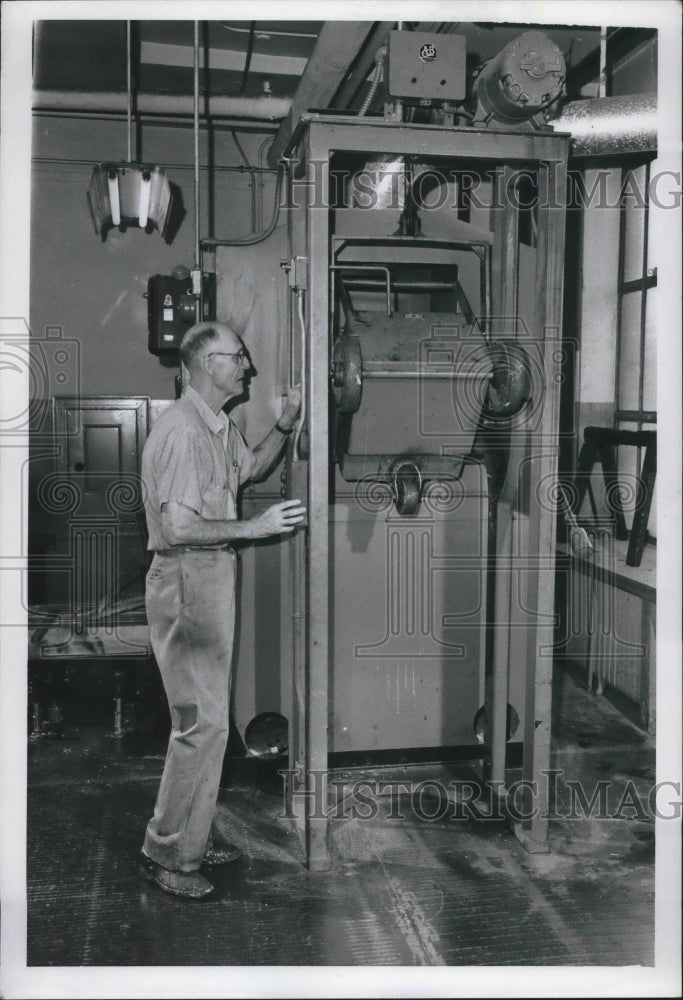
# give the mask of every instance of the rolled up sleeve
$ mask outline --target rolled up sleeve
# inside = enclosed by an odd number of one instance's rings
[[[230,444],[233,460],[237,464],[239,471],[239,483],[242,484],[251,478],[256,462],[256,457],[253,452],[246,443],[240,431],[232,424],[230,430]]]

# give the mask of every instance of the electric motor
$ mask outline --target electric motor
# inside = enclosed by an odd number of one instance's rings
[[[561,96],[565,77],[565,60],[559,48],[542,32],[530,31],[522,34],[482,66],[473,86],[473,96],[477,104],[475,121],[493,121],[506,125],[515,125],[530,118],[549,106]]]

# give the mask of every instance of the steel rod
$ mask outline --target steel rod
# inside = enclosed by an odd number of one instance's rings
[[[401,370],[391,370],[387,371],[367,369],[363,366],[362,373],[363,379],[385,379],[418,378],[466,380],[481,381],[491,381],[493,377],[492,373],[479,373],[455,372],[451,370],[432,370],[428,368]]]
[[[329,271],[359,270],[372,271],[380,271],[384,273],[386,277],[387,313],[388,317],[392,315],[391,300],[391,278],[389,268],[377,265],[355,265],[349,264],[347,265],[329,265]]]
[[[126,23],[126,42],[127,64],[127,162],[132,163],[132,81],[131,58],[131,24],[129,20]]]
[[[200,182],[199,163],[199,21],[194,21],[194,88],[193,92],[194,102],[194,198],[195,268],[200,268],[200,238],[199,234],[200,224],[200,195],[199,186]]]
[[[394,281],[391,288],[395,291],[409,291],[413,290],[436,291],[447,291],[455,289],[455,283],[443,281]],[[351,278],[344,281],[348,287],[373,289],[376,288],[380,289],[384,287],[384,282],[378,281],[371,279]]]

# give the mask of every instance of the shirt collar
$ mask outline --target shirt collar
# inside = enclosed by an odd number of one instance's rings
[[[198,412],[211,431],[216,434],[222,434],[228,430],[230,423],[229,419],[222,409],[218,414],[214,413],[204,400],[190,384],[187,384],[184,389],[183,395],[194,405]]]

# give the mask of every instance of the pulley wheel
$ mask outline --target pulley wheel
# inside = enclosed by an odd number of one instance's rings
[[[341,335],[335,343],[333,353],[332,382],[335,401],[338,412],[346,414],[353,414],[359,409],[362,393],[362,381],[360,340],[356,337],[349,335]]]
[[[497,420],[514,417],[532,397],[532,379],[529,359],[525,351],[515,342],[505,343],[493,344],[490,350],[492,372],[484,406],[484,416]]]
[[[393,490],[395,506],[398,513],[402,515],[414,515],[419,507],[422,487],[422,478],[418,468],[413,462],[406,462],[398,466],[393,472]]]

